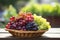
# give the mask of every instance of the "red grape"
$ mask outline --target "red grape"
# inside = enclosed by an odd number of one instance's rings
[[[26,29],[22,29],[25,31],[26,31]]]
[[[8,23],[8,26],[10,26],[10,23]]]
[[[14,21],[15,19],[14,15],[13,17],[10,18],[10,21]]]
[[[21,22],[25,23],[27,21],[24,20]]]
[[[6,25],[6,28],[9,29],[10,28],[9,25]]]

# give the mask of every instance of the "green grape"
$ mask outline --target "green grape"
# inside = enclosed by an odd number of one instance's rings
[[[40,16],[36,16],[38,15],[34,14],[34,19],[37,24],[40,25],[45,22],[46,22],[46,19],[45,19]]]
[[[45,22],[47,23],[43,23],[43,24],[39,26],[39,30],[47,30],[52,27],[50,26],[49,22]]]
[[[39,28],[38,26],[39,30],[49,30],[47,29],[51,28],[49,21],[48,23],[46,19],[40,16],[37,16],[35,13],[34,16],[34,21],[38,24]]]

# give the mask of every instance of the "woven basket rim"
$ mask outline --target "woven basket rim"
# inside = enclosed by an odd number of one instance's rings
[[[33,31],[29,31],[17,30],[10,29],[6,29],[4,30],[13,32],[24,33],[37,33],[42,32],[46,32],[48,30],[43,30]]]

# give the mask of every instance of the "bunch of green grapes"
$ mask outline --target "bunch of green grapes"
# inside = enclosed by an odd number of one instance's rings
[[[51,28],[49,21],[48,23],[46,19],[41,16],[36,16],[38,15],[34,14],[34,21],[38,24],[39,28],[38,26],[39,30],[49,30],[47,29]]]

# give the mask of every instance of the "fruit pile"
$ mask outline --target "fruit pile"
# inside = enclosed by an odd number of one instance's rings
[[[32,13],[21,13],[16,17],[14,17],[14,16],[10,18],[10,22],[6,25],[6,28],[9,29],[21,30],[26,31],[31,31],[44,30],[49,30],[47,29],[51,28],[49,21],[48,23],[46,19],[40,16],[35,15],[37,14],[32,15]]]
[[[24,13],[26,14],[22,13],[17,16],[19,17],[14,17],[14,16],[10,18],[10,21],[6,26],[7,29],[11,29],[22,30],[27,31],[25,30],[30,31],[37,31],[38,30],[38,26],[35,22],[34,20],[34,16],[30,13]]]

